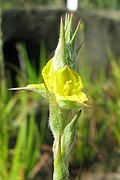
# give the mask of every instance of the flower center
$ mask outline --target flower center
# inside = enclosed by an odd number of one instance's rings
[[[72,90],[73,86],[72,88],[73,84],[72,80],[68,80],[70,81],[66,81],[66,83],[63,88],[64,92],[64,94],[69,96],[70,95],[72,94]]]

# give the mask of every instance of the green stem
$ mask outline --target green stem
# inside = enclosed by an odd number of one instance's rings
[[[55,138],[53,147],[54,159],[54,169],[53,180],[68,180],[69,177],[68,164],[62,156],[61,151],[61,136],[60,134]]]
[[[58,106],[58,104],[55,105],[53,99],[52,100],[52,104],[50,101],[50,118],[49,122],[51,130],[54,136],[53,152],[54,156],[54,167],[53,180],[67,180],[69,179],[68,162],[68,157],[69,155],[75,139],[77,123],[81,112],[82,111],[76,112],[74,116],[70,116],[70,110],[63,109]]]
[[[61,146],[61,137],[64,129],[68,121],[69,115],[69,111],[64,109],[62,109],[58,106],[53,103],[53,100],[52,102],[53,104],[50,103],[50,120],[49,122],[51,130],[54,136],[53,152],[54,156],[54,169],[53,180],[68,180],[69,174],[68,168],[68,164],[65,159],[62,155]]]

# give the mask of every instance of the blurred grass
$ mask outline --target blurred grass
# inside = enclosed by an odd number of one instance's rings
[[[60,0],[10,0],[12,1],[6,0],[1,0],[0,3],[0,7],[3,9],[7,9],[19,7],[23,7],[23,6],[27,8],[31,7],[42,6],[42,7],[47,6],[55,8],[60,8],[65,6],[65,2],[64,0],[58,1]]]
[[[118,0],[79,0],[79,6],[87,9],[91,8],[98,9],[119,9],[120,7],[120,1]]]
[[[80,71],[84,84],[86,92],[89,98],[89,104],[93,107],[87,108],[83,108],[83,112],[79,122],[77,134],[77,140],[73,152],[74,161],[78,164],[82,163],[83,164],[88,163],[86,164],[91,164],[91,162],[99,161],[103,163],[104,162],[109,159],[109,163],[115,156],[117,159],[116,163],[118,163],[120,156],[120,96],[119,98],[120,92],[120,70],[119,61],[115,59],[111,51],[109,51],[108,56],[110,65],[108,73],[104,68],[103,71],[99,71],[93,76],[92,70],[88,67],[86,61],[83,60],[81,64]],[[84,57],[80,57],[81,59]]]
[[[0,29],[0,180],[26,179],[35,165],[38,161],[40,157],[40,147],[44,140],[46,133],[46,125],[48,116],[47,111],[47,106],[45,111],[39,111],[39,118],[40,119],[36,120],[36,114],[41,106],[39,105],[40,97],[33,93],[19,92],[13,92],[6,90],[10,87],[12,87],[11,77],[10,76],[10,72],[8,72],[9,76],[8,75],[6,79],[6,74],[4,64],[2,50],[2,33]],[[41,49],[42,53],[41,54],[42,64],[40,59],[40,64],[39,73],[37,74],[34,67],[30,64],[24,45],[20,44],[18,48],[21,54],[21,56],[25,64],[25,72],[23,68],[19,70],[15,66],[14,70],[17,70],[17,82],[19,86],[34,82],[41,82],[41,68],[45,65],[46,55],[44,44],[45,43],[41,42]]]

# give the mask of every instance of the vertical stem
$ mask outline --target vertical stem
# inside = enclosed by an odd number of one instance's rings
[[[51,130],[54,136],[53,152],[54,156],[54,169],[53,180],[68,180],[69,174],[68,168],[68,164],[62,155],[61,150],[61,138],[63,130],[65,127],[68,120],[68,116],[69,112],[68,110],[61,109],[56,105],[50,105],[50,122],[49,120]]]
[[[68,180],[69,174],[67,161],[66,163],[65,160],[62,156],[61,151],[61,136],[60,134],[55,138],[53,147],[54,159],[54,169],[53,180]]]

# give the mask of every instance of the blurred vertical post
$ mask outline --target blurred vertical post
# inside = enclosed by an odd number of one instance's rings
[[[78,0],[67,0],[67,9],[71,11],[76,11],[78,8]]]

